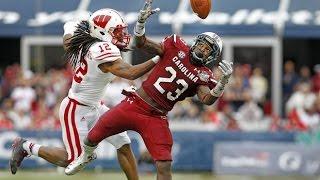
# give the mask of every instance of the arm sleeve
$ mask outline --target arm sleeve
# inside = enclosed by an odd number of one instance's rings
[[[100,43],[95,43],[91,48],[90,46],[89,52],[91,59],[97,62],[100,64],[107,62],[112,62],[122,57],[119,49],[117,47],[110,43],[104,42],[98,42]]]

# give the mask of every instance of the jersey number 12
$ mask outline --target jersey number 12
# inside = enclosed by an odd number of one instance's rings
[[[80,65],[75,72],[74,79],[77,83],[81,83],[81,81],[82,81],[85,74],[86,74],[88,70],[88,66],[86,60],[82,60],[84,61],[81,61]]]

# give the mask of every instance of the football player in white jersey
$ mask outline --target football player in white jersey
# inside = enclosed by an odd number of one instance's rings
[[[12,174],[15,174],[23,159],[29,155],[34,155],[42,158],[58,166],[65,167],[82,153],[82,140],[93,126],[102,114],[109,109],[101,103],[101,100],[107,85],[116,76],[131,80],[138,78],[152,69],[159,59],[157,56],[141,64],[133,66],[122,60],[120,52],[126,50],[130,40],[130,36],[127,31],[127,25],[117,11],[110,9],[101,9],[92,14],[88,21],[68,22],[64,25],[64,47],[66,51],[65,58],[69,60],[74,68],[75,72],[72,84],[67,97],[63,100],[60,106],[59,116],[62,129],[62,135],[65,148],[52,147],[48,147],[37,144],[21,138],[16,138],[13,144],[12,156],[10,160],[10,166]],[[117,150],[118,160],[128,179],[138,179],[137,169],[135,159],[129,144],[130,140],[126,132],[122,132],[107,139]],[[95,153],[90,159],[96,159]]]

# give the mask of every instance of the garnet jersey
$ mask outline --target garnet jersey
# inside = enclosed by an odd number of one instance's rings
[[[103,63],[107,62],[111,62],[121,58],[120,50],[116,46],[109,42],[97,42],[90,47],[88,52],[85,57],[85,58],[80,61],[80,65],[76,69],[71,88],[70,88],[68,96],[73,99],[77,100],[81,103],[88,105],[97,105],[100,103],[103,96],[105,92],[106,85],[110,83],[114,79],[114,75],[111,73],[105,73],[100,70],[98,66]]]
[[[165,110],[170,111],[173,107],[176,102],[184,100],[187,97],[191,97],[195,95],[197,91],[198,86],[203,85],[207,86],[211,89],[216,85],[216,81],[214,80],[212,71],[208,68],[204,66],[196,66],[191,63],[190,58],[190,49],[188,45],[178,36],[174,34],[165,38],[162,43],[164,53],[161,59],[154,68],[148,78],[143,82],[142,86],[144,90],[151,98],[165,109]]]

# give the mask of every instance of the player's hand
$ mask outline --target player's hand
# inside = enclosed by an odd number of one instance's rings
[[[151,15],[156,13],[160,11],[160,9],[158,8],[154,9],[153,10],[151,6],[152,4],[152,0],[146,0],[144,7],[140,10],[140,13],[138,17],[138,22],[141,23],[145,23],[146,21]]]
[[[222,60],[219,64],[219,68],[222,72],[223,74],[220,80],[222,84],[227,84],[230,77],[233,71],[233,62],[229,62],[225,60]]]

